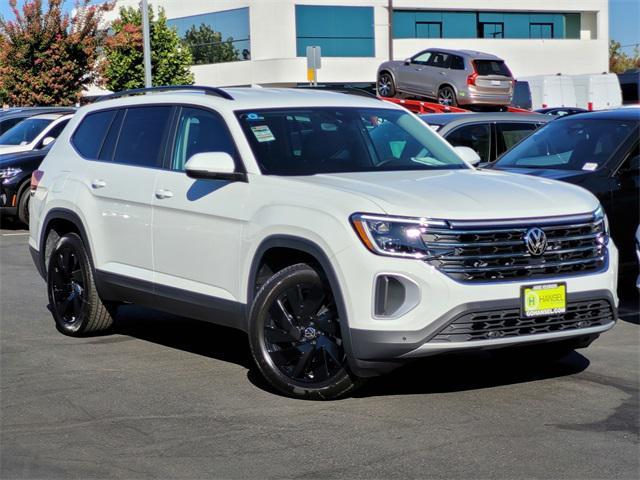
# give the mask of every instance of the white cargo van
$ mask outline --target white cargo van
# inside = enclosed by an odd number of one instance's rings
[[[577,104],[575,91],[573,81],[569,76],[559,75],[538,75],[540,76],[519,77],[519,80],[525,80],[529,82],[531,93],[533,110],[550,107],[575,107]]]
[[[591,110],[598,110],[614,108],[618,107],[622,105],[622,95],[619,80],[616,74],[608,73],[603,73],[601,74],[594,74],[576,75],[572,76],[577,104],[576,106]]]

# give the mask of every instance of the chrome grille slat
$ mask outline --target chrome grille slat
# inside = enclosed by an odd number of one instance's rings
[[[529,269],[541,269],[567,265],[592,262],[603,261],[605,256],[602,256],[589,259],[583,259],[570,261],[548,262],[531,265],[520,265],[510,266],[488,267],[468,268],[456,269],[450,269],[444,266],[442,270],[448,273],[463,273],[477,271],[499,271],[504,270],[508,271],[512,270]]]
[[[534,256],[527,250],[524,239],[527,231],[538,225],[523,221],[518,225],[510,221],[503,226],[494,221],[484,229],[475,223],[472,228],[435,228],[427,227],[423,232],[421,238],[431,255],[427,262],[453,278],[463,281],[501,281],[579,273],[594,271],[603,267],[606,262],[606,242],[603,218],[591,218],[591,222],[586,222],[584,216],[565,223],[554,224],[545,220],[540,227],[547,236],[547,249],[542,255]]]

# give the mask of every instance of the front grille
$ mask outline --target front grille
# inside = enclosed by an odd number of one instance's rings
[[[569,303],[565,313],[528,318],[521,316],[520,308],[515,308],[493,311],[467,313],[459,317],[440,330],[429,342],[462,342],[478,340],[488,340],[580,329],[604,325],[614,321],[614,312],[609,300],[593,300]]]
[[[427,228],[421,236],[431,255],[427,262],[456,280],[471,282],[528,279],[596,271],[603,269],[606,262],[606,236],[603,218],[583,219],[579,222],[539,225],[524,222],[517,226],[493,224],[489,227],[475,226],[471,228],[463,228],[452,225],[452,228]],[[535,256],[528,252],[524,238],[529,229],[538,226],[545,232],[548,242],[547,248],[543,255]]]

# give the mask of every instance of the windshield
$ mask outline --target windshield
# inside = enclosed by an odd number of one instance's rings
[[[421,121],[401,110],[318,107],[312,108],[280,109],[238,112],[238,118],[263,173],[277,175],[308,175],[328,173],[382,171],[452,169],[469,168],[446,144]]]
[[[594,171],[604,165],[617,148],[628,136],[639,122],[626,120],[596,119],[579,120],[579,116],[569,119],[559,120],[549,123],[518,144],[511,150],[505,153],[496,163],[496,167],[508,167]]]
[[[0,136],[0,145],[26,145],[32,142],[53,120],[49,119],[39,119],[29,118],[19,123]]]

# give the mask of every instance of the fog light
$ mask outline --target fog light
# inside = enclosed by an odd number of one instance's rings
[[[380,318],[396,318],[405,314],[414,308],[420,302],[420,291],[418,286],[411,280],[401,275],[386,274],[382,274],[376,277],[374,288],[374,299],[373,312],[375,317]]]

